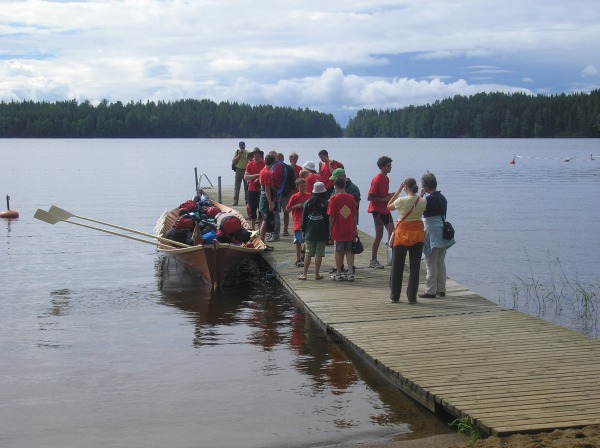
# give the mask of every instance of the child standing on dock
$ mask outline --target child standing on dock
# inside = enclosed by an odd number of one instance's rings
[[[303,274],[298,276],[298,280],[306,280],[312,256],[315,256],[315,280],[321,280],[320,269],[323,258],[325,254],[325,247],[326,243],[329,239],[329,224],[327,212],[328,204],[326,197],[326,188],[322,182],[316,182],[313,186],[311,198],[305,202],[302,217],[302,231],[305,241],[305,252],[304,269]]]
[[[335,254],[336,272],[331,276],[332,280],[339,281],[344,280],[353,281],[354,277],[353,273],[343,274],[342,269],[345,254],[348,267],[354,266],[354,255],[352,252],[352,242],[357,236],[356,213],[356,202],[352,195],[345,192],[346,179],[338,178],[334,180],[335,193],[329,200],[328,208],[330,236],[335,241]]]
[[[292,195],[286,205],[286,210],[291,211],[293,226],[293,242],[296,246],[296,256],[297,260],[295,264],[296,267],[304,267],[304,263],[301,255],[304,242],[302,231],[302,220],[304,205],[304,203],[312,197],[312,194],[306,192],[306,183],[305,179],[299,178],[294,182],[298,191]]]

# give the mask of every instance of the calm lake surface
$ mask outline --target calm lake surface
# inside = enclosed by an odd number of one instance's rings
[[[11,207],[21,213],[17,221],[0,220],[0,447],[78,447],[83,446],[218,447],[319,446],[366,441],[398,434],[416,437],[447,432],[446,425],[416,405],[327,338],[292,302],[257,262],[240,267],[241,286],[229,287],[215,295],[180,268],[159,258],[154,247],[63,223],[52,226],[32,218],[36,209],[57,205],[74,213],[150,233],[161,212],[194,196],[194,166],[216,185],[220,175],[225,186],[234,183],[229,162],[238,140],[0,140],[0,195],[11,195]],[[317,152],[323,148],[346,165],[347,174],[363,191],[360,230],[373,234],[372,218],[366,212],[366,197],[378,156],[388,155],[394,159],[390,182],[394,190],[405,177],[419,177],[428,170],[434,173],[449,203],[448,217],[457,231],[457,244],[447,252],[448,276],[493,301],[598,338],[596,296],[586,306],[568,297],[570,289],[599,290],[600,246],[598,195],[600,191],[600,160],[590,161],[590,154],[600,155],[599,140],[479,140],[339,139],[245,140],[248,147],[299,153],[301,162],[318,161]],[[517,154],[516,165],[507,164]]]

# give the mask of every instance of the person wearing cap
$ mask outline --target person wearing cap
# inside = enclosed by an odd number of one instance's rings
[[[346,177],[345,168],[336,168],[328,180],[333,181],[338,178],[343,178],[345,181],[345,192],[352,195],[354,197],[356,204],[356,221],[358,226],[359,220],[359,204],[361,199],[361,195],[360,190],[357,185],[353,183],[350,179]],[[332,194],[336,194],[335,192]]]
[[[302,274],[298,276],[298,280],[306,280],[312,257],[315,257],[315,280],[320,280],[324,277],[320,274],[320,270],[325,251],[326,242],[329,240],[329,224],[327,212],[328,204],[326,197],[326,188],[322,182],[316,182],[313,186],[312,193],[312,197],[304,203],[301,228],[305,242],[305,248],[304,269]]]
[[[305,178],[307,183],[307,191],[312,191],[313,187],[316,182],[324,182],[320,175],[317,173],[315,163],[311,161],[304,162],[303,168],[311,173]]]
[[[352,243],[357,236],[356,216],[356,209],[355,200],[353,196],[345,192],[345,180],[339,177],[334,181],[335,193],[329,200],[327,213],[329,216],[329,232],[330,236],[335,242],[335,256],[336,272],[331,275],[332,280],[339,281],[345,280],[350,281],[354,280],[354,272],[346,274],[342,270],[343,263],[345,255],[348,266],[354,266],[354,255],[352,251]]]
[[[323,149],[324,150],[319,151],[318,155],[320,159],[319,166],[319,174],[323,180],[329,196],[333,195],[334,189],[334,180],[330,179],[332,174],[334,170],[340,168],[344,169],[344,165],[340,162],[333,160],[329,158],[327,150]]]
[[[242,183],[243,181],[244,189],[244,195],[245,203],[248,204],[248,187],[247,183],[244,179],[245,170],[249,161],[248,157],[248,153],[246,150],[245,142],[239,142],[239,149],[236,150],[232,159],[232,167],[235,167],[234,196],[233,206],[237,206],[239,201],[239,196]]]
[[[247,207],[248,219],[251,219],[252,230],[255,230],[257,221],[259,218],[257,211],[258,211],[260,196],[260,184],[258,179],[261,171],[265,167],[265,162],[263,158],[264,154],[257,146],[252,152],[254,158],[247,164],[244,176],[244,180],[248,183],[248,202]]]

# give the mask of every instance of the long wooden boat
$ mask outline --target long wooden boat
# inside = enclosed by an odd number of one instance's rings
[[[256,230],[248,243],[241,245],[230,243],[221,243],[215,240],[213,243],[184,247],[159,242],[157,246],[158,250],[168,256],[172,257],[181,262],[207,282],[214,289],[219,287],[226,278],[229,272],[234,269],[246,257],[262,252],[267,247],[260,238]],[[157,236],[164,237],[179,217],[180,207],[165,211],[158,221],[155,230]],[[218,208],[221,212],[232,213],[239,218],[245,230],[251,231],[251,226],[240,212],[212,200],[214,206]]]

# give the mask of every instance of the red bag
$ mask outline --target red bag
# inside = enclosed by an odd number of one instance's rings
[[[234,216],[229,216],[223,220],[221,224],[221,228],[226,235],[232,235],[239,231],[241,227],[241,223],[240,219]]]
[[[205,211],[206,215],[210,217],[208,218],[215,218],[218,213],[220,213],[220,211],[218,208],[214,207],[207,207]]]
[[[183,208],[191,212],[195,210],[196,206],[196,204],[194,201],[190,200],[189,200],[185,202],[181,204],[180,204],[179,208]]]

